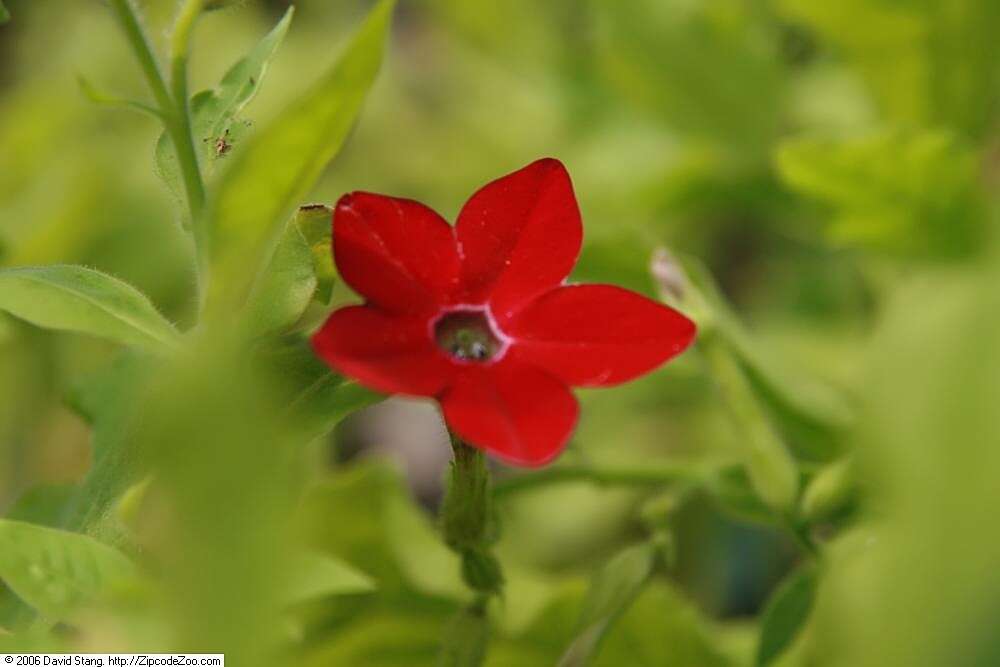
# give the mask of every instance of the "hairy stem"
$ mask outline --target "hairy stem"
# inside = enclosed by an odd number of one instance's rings
[[[462,558],[462,576],[467,585],[479,595],[500,594],[504,581],[499,562],[492,553],[492,546],[498,536],[497,527],[492,502],[489,473],[484,456],[481,451],[465,444],[453,433],[451,437],[454,454],[448,486],[441,513],[442,527],[445,543]]]
[[[196,151],[192,129],[187,76],[187,69],[191,35],[197,18],[203,9],[204,0],[186,0],[180,8],[171,38],[170,52],[171,90],[176,111],[175,122],[171,134],[188,197],[198,269],[199,309],[203,306],[207,289],[209,265],[208,232],[204,217],[205,191]]]
[[[120,25],[152,92],[167,133],[175,149],[185,188],[197,261],[199,304],[203,302],[207,284],[207,232],[203,215],[205,200],[205,190],[193,142],[188,102],[186,64],[191,30],[204,0],[189,0],[182,6],[172,39],[171,88],[168,88],[148,38],[143,29],[137,11],[131,0],[109,0],[110,7]]]

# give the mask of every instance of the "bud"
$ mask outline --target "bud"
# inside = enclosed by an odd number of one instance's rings
[[[804,492],[801,509],[802,517],[812,524],[830,520],[849,506],[856,496],[857,488],[853,457],[846,457],[823,468],[811,481]]]

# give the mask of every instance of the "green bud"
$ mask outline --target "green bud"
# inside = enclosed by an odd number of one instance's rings
[[[811,481],[807,487],[802,499],[801,512],[803,518],[811,524],[830,520],[850,505],[857,492],[857,488],[853,457],[846,457],[823,468]]]
[[[496,594],[503,588],[504,579],[500,565],[496,557],[486,551],[475,549],[467,549],[462,552],[462,573],[463,579],[468,586],[475,591],[487,594]]]

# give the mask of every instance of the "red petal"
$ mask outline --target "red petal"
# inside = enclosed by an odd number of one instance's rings
[[[606,386],[625,382],[649,371],[682,352],[693,341],[696,329],[694,323],[676,311],[636,293],[611,285],[576,285],[557,288],[543,295],[521,311],[505,328],[513,346],[509,353],[520,359],[539,365],[571,385],[580,386]]]
[[[562,282],[570,272],[578,256],[582,239],[581,219],[568,173],[559,160],[543,159],[486,185],[471,197],[458,215],[456,232],[462,257],[462,277],[467,303],[483,303],[489,300],[495,317],[502,323],[523,304]]]
[[[422,317],[387,314],[372,306],[349,306],[335,311],[312,339],[315,352],[337,371],[356,379],[362,384],[382,392],[427,396],[437,395],[446,386],[453,372],[454,365],[440,352],[430,337],[428,318]]]
[[[526,466],[541,466],[551,461],[562,451],[572,432],[578,417],[578,405],[573,395],[563,383],[539,369],[505,357],[494,365],[480,367],[470,366],[457,376],[453,384],[440,399],[447,424],[465,440],[512,464]]]
[[[339,273],[352,288],[370,301],[391,312],[422,312],[448,300],[457,283],[459,272],[459,261],[453,228],[431,209],[415,201],[361,192],[356,192],[341,197],[334,214],[333,235],[334,254]]]

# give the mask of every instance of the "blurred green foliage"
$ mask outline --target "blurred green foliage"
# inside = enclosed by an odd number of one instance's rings
[[[375,76],[391,6],[358,0],[310,0],[229,2],[199,19],[190,68],[195,144],[210,186],[217,280],[203,336],[184,334],[199,318],[184,189],[159,119],[108,101],[149,99],[139,70],[105,3],[8,0],[0,9],[0,507],[0,650],[224,651],[233,664],[375,665],[894,665],[996,665],[1000,542],[991,527],[998,496],[998,329],[996,223],[1000,7],[994,0],[605,0],[491,3],[474,0],[399,0],[383,67]],[[350,190],[371,190],[423,200],[451,219],[475,187],[545,154],[569,167],[585,220],[585,247],[574,280],[616,283],[671,300],[673,284],[649,265],[655,249],[667,245],[681,260],[681,303],[720,344],[753,407],[788,457],[798,495],[779,513],[746,460],[751,443],[744,422],[730,422],[704,342],[668,368],[619,389],[581,392],[583,421],[561,462],[538,478],[492,465],[499,482],[519,480],[496,498],[504,596],[480,606],[462,582],[460,559],[445,546],[433,515],[441,494],[415,500],[408,489],[426,469],[395,466],[367,451],[357,458],[341,420],[382,398],[334,374],[314,358],[304,337],[334,306],[355,300],[332,273],[324,208]],[[177,2],[142,0],[147,32],[163,54]]]

